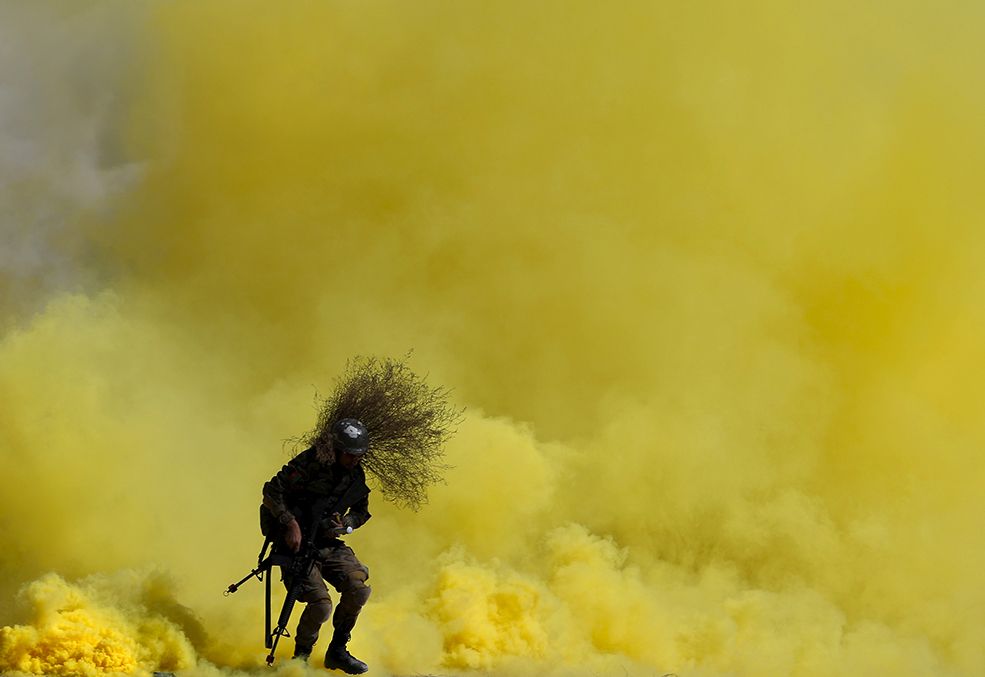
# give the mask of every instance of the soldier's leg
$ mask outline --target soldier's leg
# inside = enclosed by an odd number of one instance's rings
[[[306,604],[301,614],[295,633],[295,648],[294,657],[306,659],[310,654],[318,638],[321,626],[330,618],[332,611],[332,603],[324,580],[316,563],[303,585],[298,600]],[[285,578],[285,585],[289,586],[291,582]]]
[[[366,664],[349,654],[346,647],[360,612],[370,597],[371,589],[368,584],[369,570],[356,557],[353,551],[347,546],[341,544],[323,555],[321,563],[323,576],[340,594],[340,600],[333,619],[334,632],[326,657],[326,667],[341,669],[352,674],[364,673],[368,668]]]

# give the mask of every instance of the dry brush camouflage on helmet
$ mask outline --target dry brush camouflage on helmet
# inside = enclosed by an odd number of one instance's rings
[[[358,357],[349,361],[343,375],[337,380],[332,394],[326,398],[316,397],[319,413],[315,428],[294,441],[299,448],[314,446],[325,460],[332,459],[332,440],[346,448],[348,436],[358,450],[359,425],[363,426],[368,443],[361,465],[374,479],[384,497],[397,505],[418,509],[427,499],[427,487],[442,480],[443,472],[449,467],[442,462],[444,454],[443,446],[463,418],[463,409],[450,405],[448,389],[430,386],[401,360]],[[347,425],[357,429],[353,439],[343,431]]]

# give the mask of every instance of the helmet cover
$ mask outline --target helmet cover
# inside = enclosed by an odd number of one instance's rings
[[[368,432],[366,427],[359,420],[352,418],[343,418],[335,422],[332,427],[332,439],[336,449],[340,449],[347,453],[360,456],[366,453],[369,447]]]

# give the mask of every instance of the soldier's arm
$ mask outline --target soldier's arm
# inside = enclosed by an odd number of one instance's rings
[[[286,504],[287,497],[294,493],[303,482],[305,477],[305,456],[308,452],[303,452],[283,466],[281,470],[263,486],[263,505],[268,508],[281,524],[287,525],[295,519]]]
[[[368,509],[368,494],[351,507],[344,517],[343,522],[343,526],[350,526],[354,529],[359,528],[369,520],[371,516]]]

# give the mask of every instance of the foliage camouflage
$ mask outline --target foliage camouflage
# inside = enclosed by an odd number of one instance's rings
[[[463,419],[464,410],[449,403],[450,390],[440,387],[432,387],[406,365],[406,359],[356,357],[349,361],[344,372],[337,380],[332,394],[326,398],[315,395],[319,413],[316,425],[311,431],[294,440],[296,449],[314,446],[326,458],[331,458],[331,424],[341,418],[356,418],[368,428],[369,448],[361,465],[374,479],[384,497],[399,506],[417,510],[427,499],[427,487],[443,480],[443,473],[449,466],[443,463],[444,443],[456,432],[456,427]]]

